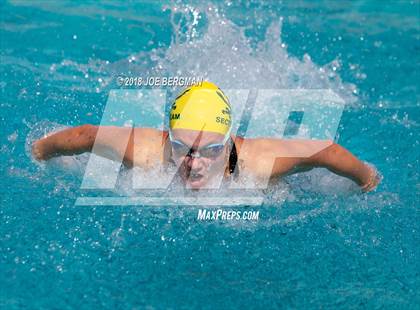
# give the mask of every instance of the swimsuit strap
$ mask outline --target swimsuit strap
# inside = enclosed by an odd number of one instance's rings
[[[238,158],[236,145],[234,141],[232,139],[232,148],[229,157],[229,166],[228,164],[229,169],[229,173],[235,177],[236,178],[239,174],[239,168],[237,168],[237,164]]]

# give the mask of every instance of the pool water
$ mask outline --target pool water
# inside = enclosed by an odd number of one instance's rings
[[[420,107],[419,103],[420,5],[418,1],[309,1],[282,1],[284,2],[232,1],[185,5],[177,2],[160,4],[151,1],[122,3],[108,1],[83,5],[72,2],[38,1],[1,1],[0,6],[0,97],[1,147],[0,307],[6,309],[35,308],[134,308],[138,309],[245,308],[389,308],[418,309],[420,303],[419,160]],[[80,187],[87,157],[61,158],[46,164],[35,163],[29,153],[29,143],[49,130],[88,123],[99,125],[110,89],[118,88],[116,76],[203,76],[224,88],[332,89],[346,101],[336,140],[360,158],[375,166],[384,178],[375,192],[360,195],[349,181],[320,169],[287,178],[288,189],[274,189],[260,207],[231,207],[260,210],[260,221],[197,221],[197,208],[189,206],[97,206],[75,206],[75,200],[86,193]],[[159,114],[153,105],[145,105],[144,113]],[[262,120],[264,116],[275,111],[264,109],[256,117]],[[116,194],[128,194],[123,186],[116,189]]]

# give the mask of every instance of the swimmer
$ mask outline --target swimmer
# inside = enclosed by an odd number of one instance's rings
[[[375,169],[364,163],[343,147],[331,141],[289,140],[270,138],[244,138],[231,134],[232,123],[230,103],[222,91],[215,85],[209,82],[189,87],[178,96],[172,105],[169,115],[169,131],[146,128],[130,128],[107,126],[84,125],[63,130],[34,142],[32,149],[33,156],[38,160],[46,160],[56,156],[80,154],[86,152],[93,152],[98,155],[115,160],[121,160],[126,167],[138,166],[147,170],[160,168],[172,164],[178,167],[178,174],[187,188],[194,189],[205,188],[212,180],[219,179],[239,178],[243,175],[251,175],[257,180],[268,180],[272,182],[284,176],[318,167],[326,168],[334,173],[349,178],[358,184],[363,192],[372,191],[378,184],[380,179]]]

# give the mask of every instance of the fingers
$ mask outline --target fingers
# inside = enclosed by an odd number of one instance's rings
[[[35,159],[39,161],[42,160],[44,160],[44,154],[41,141],[39,140],[38,140],[34,142],[32,146],[32,154]]]
[[[372,191],[377,187],[381,180],[381,178],[380,176],[374,168],[370,167],[371,171],[370,177],[368,183],[366,184],[361,188],[364,193]]]

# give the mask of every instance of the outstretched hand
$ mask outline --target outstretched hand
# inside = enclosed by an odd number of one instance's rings
[[[45,138],[35,141],[32,145],[32,153],[34,158],[39,161],[42,160],[46,160],[49,158],[48,155],[48,144]]]
[[[377,187],[381,180],[381,177],[379,173],[374,168],[370,167],[369,166],[370,171],[370,175],[369,179],[367,183],[361,187],[362,191],[366,193],[367,192],[373,191]]]

